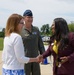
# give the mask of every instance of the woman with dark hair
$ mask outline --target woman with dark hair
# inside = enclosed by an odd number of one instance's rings
[[[52,27],[53,36],[51,37],[51,41],[49,46],[46,52],[45,52],[41,55],[39,57],[41,60],[40,61],[48,56],[50,56],[52,53],[53,57],[53,61],[54,59],[53,64],[53,75],[74,75],[74,33],[70,32],[69,31],[67,23],[65,20],[66,19],[60,18],[55,18],[54,20],[51,29]]]

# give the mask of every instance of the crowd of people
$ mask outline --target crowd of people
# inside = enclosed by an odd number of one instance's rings
[[[9,17],[6,24],[5,33],[4,44],[2,56],[3,65],[2,70],[2,75],[41,75],[40,66],[39,62],[43,62],[43,60],[47,57],[51,55],[53,55],[53,75],[74,75],[74,33],[69,31],[68,25],[65,19],[64,18],[60,18],[60,17],[54,19],[52,24],[51,27],[52,31],[53,35],[52,33],[49,43],[49,46],[47,50],[45,50],[41,37],[38,27],[36,27],[32,25],[33,19],[33,14],[31,10],[26,10],[23,14],[23,16],[20,15],[15,13],[9,16]]]

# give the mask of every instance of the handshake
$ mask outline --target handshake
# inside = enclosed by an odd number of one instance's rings
[[[44,60],[42,55],[38,55],[36,58],[38,63],[45,61]]]

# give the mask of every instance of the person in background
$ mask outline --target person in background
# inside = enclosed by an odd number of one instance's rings
[[[73,32],[69,32],[68,24],[67,23],[65,19],[61,18],[55,18],[51,27],[52,28],[53,36],[52,35],[51,40],[52,38],[51,43],[46,51],[41,55],[39,57],[41,60],[40,61],[44,60],[42,59],[45,58],[51,55],[52,53],[53,57],[53,75],[74,75],[74,33]]]
[[[28,57],[36,57],[40,54],[41,54],[45,51],[41,36],[38,28],[32,25],[33,19],[33,14],[31,10],[27,10],[23,13],[24,21],[25,23],[21,32],[21,35],[22,37],[25,50],[25,55]],[[25,64],[25,71],[26,75],[41,75],[40,70],[40,66],[38,62],[33,62]]]
[[[24,24],[23,17],[21,15],[17,14],[13,14],[8,18],[6,27],[5,31],[4,46],[2,55],[3,67],[2,71],[2,75],[25,75],[24,72],[24,63],[37,62],[38,62],[39,59],[36,57],[37,58],[33,58],[25,57],[24,50],[23,42],[21,36],[20,37],[20,32]]]

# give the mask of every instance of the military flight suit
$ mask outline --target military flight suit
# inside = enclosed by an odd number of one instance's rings
[[[29,31],[24,27],[23,28],[21,34],[23,41],[24,44],[25,56],[30,57],[36,57],[40,54],[41,54],[45,51],[43,43],[41,38],[40,33],[37,27],[32,26],[31,32]],[[39,63],[33,62],[31,63],[25,64],[25,71],[26,75],[41,75],[40,72],[40,67]]]

